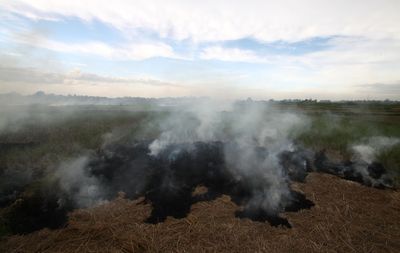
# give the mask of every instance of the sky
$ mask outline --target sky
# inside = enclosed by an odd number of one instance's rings
[[[205,96],[230,99],[266,99],[305,98],[338,100],[347,99],[385,99],[400,100],[400,0],[282,0],[278,1],[192,0],[112,0],[0,0],[0,93],[13,92],[31,94],[40,90],[48,93],[119,97],[162,97]]]

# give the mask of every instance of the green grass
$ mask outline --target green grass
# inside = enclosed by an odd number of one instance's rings
[[[386,168],[390,169],[390,173],[391,173],[397,186],[400,186],[400,144],[397,144],[391,148],[383,151],[378,154],[377,159],[378,161],[382,162],[382,163],[385,167]]]
[[[29,113],[22,118],[16,118],[0,132],[0,143],[20,143],[33,142],[32,146],[9,148],[0,151],[0,170],[7,168],[21,168],[25,167],[42,169],[56,165],[67,158],[77,155],[85,150],[94,150],[99,149],[106,139],[107,134],[113,133],[113,137],[121,141],[127,141],[137,138],[145,139],[156,137],[160,130],[158,125],[169,112],[143,111],[128,110],[127,108],[114,106],[106,107],[51,108],[43,107],[29,109]],[[351,146],[373,136],[384,136],[400,138],[400,116],[396,114],[399,105],[373,105],[353,106],[349,104],[308,104],[280,105],[288,111],[295,110],[304,114],[311,120],[308,127],[294,130],[291,137],[303,145],[315,150],[326,149],[334,151],[346,158],[351,156]],[[379,160],[398,174],[400,165],[399,159],[400,155],[398,145],[378,155]],[[229,132],[230,126],[226,126],[225,132]],[[354,113],[362,109],[362,113]]]
[[[75,155],[84,150],[94,150],[99,149],[104,142],[107,134],[112,132],[116,132],[115,136],[121,135],[126,138],[131,137],[148,135],[148,129],[144,130],[141,124],[152,119],[162,117],[159,113],[137,112],[125,111],[77,111],[73,115],[65,113],[61,110],[58,114],[52,115],[52,120],[41,120],[37,115],[33,114],[28,118],[13,124],[18,124],[18,131],[12,131],[13,126],[8,126],[11,130],[0,132],[0,143],[32,143],[32,145],[10,147],[0,151],[0,170],[3,168],[19,166],[39,167],[44,168],[53,163],[57,163],[66,158]]]
[[[323,148],[335,150],[345,154],[349,152],[349,146],[370,137],[377,136],[400,137],[400,123],[395,121],[389,117],[354,116],[333,115],[315,115],[311,116],[311,123],[309,127],[300,131],[296,137],[297,141],[309,147],[318,148]]]

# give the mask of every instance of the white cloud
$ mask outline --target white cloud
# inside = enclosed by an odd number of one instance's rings
[[[355,87],[359,92],[363,93],[372,94],[376,94],[376,93],[391,97],[394,94],[400,95],[400,81],[398,81],[394,83],[378,83],[370,84],[358,85]]]
[[[265,62],[265,59],[258,55],[254,51],[250,50],[246,50],[237,48],[225,48],[218,46],[211,46],[213,47],[208,47],[202,50],[202,51],[199,56],[201,58],[199,59],[212,60],[230,61],[237,62],[245,62],[258,63]]]
[[[375,82],[381,82],[385,83],[400,79],[400,75],[397,70],[400,66],[400,41],[391,39],[371,40],[363,38],[338,38],[332,39],[329,43],[330,48],[323,50],[299,55],[283,54],[265,54],[250,50],[246,50],[235,48],[225,48],[217,46],[205,48],[200,54],[200,59],[212,59],[224,61],[250,62],[253,63],[266,63],[283,72],[276,73],[278,79],[286,78],[291,78],[293,82],[300,81],[315,83],[336,84],[359,84]],[[305,72],[294,74],[292,71],[297,69]],[[284,71],[292,73],[289,77]],[[300,80],[306,75],[306,80]],[[307,72],[308,75],[303,74]]]
[[[93,73],[83,72],[78,69],[67,72],[47,72],[39,69],[14,66],[6,66],[0,64],[0,93],[13,92],[18,92],[24,94],[30,94],[35,92],[41,90],[51,93],[62,94],[77,94],[116,97],[121,96],[139,96],[148,97],[157,96],[155,97],[168,96],[187,95],[188,90],[183,86],[177,83],[157,79],[150,77],[130,77],[123,78],[111,76],[98,75]]]
[[[344,86],[357,84],[374,83],[389,83],[400,79],[400,76],[397,70],[400,68],[400,41],[391,39],[371,40],[360,38],[339,38],[332,41],[332,48],[325,50],[296,57],[289,57],[288,61],[293,61],[293,65],[308,67],[314,73],[308,80],[328,86],[331,85]]]
[[[107,84],[121,84],[132,85],[139,84],[155,86],[163,86],[178,87],[181,85],[148,77],[146,78],[141,77],[139,78],[125,78],[109,76],[99,75],[82,71],[77,69],[64,73],[60,72],[46,72],[35,68],[15,67],[17,66],[12,67],[8,66],[0,65],[0,83],[10,83],[37,84],[62,84],[60,83],[69,84],[85,83],[90,85]]]
[[[157,57],[180,58],[179,56],[175,54],[171,46],[163,43],[158,42],[152,43],[139,43],[118,45],[114,46],[101,42],[96,41],[90,42],[70,44],[65,43],[57,41],[48,40],[44,43],[37,46],[60,52],[75,53],[89,54],[96,55],[111,59],[120,60],[142,60],[150,58]]]
[[[293,0],[271,1],[266,0],[232,1],[214,0],[192,1],[134,0],[130,1],[116,0],[111,2],[103,0],[70,1],[62,0],[57,1],[45,0],[15,0],[0,2],[0,6],[12,24],[17,24],[10,13],[18,14],[33,20],[61,20],[72,17],[89,22],[96,20],[118,29],[123,33],[125,42],[112,44],[101,41],[91,41],[80,43],[67,43],[60,41],[51,40],[46,37],[20,37],[14,38],[23,43],[49,49],[58,52],[95,55],[114,60],[141,60],[154,57],[187,58],[176,53],[171,45],[177,45],[194,60],[203,59],[266,64],[275,71],[261,72],[262,65],[257,67],[259,71],[255,75],[248,69],[242,70],[247,77],[240,81],[243,87],[284,92],[303,92],[303,94],[337,94],[356,98],[360,96],[360,85],[397,83],[400,78],[400,29],[400,0],[337,0],[333,1],[311,0]],[[322,50],[299,55],[289,54],[265,54],[255,50],[222,47],[220,41],[251,38],[264,42],[278,41],[291,42],[326,36],[336,36],[327,43],[329,47]],[[214,72],[201,69],[214,68],[199,63],[200,68],[180,69],[162,65],[167,69],[178,73],[186,83],[212,83],[216,86],[223,84],[234,86],[237,78],[230,78],[220,81],[219,65]],[[391,98],[400,97],[397,89],[391,87]],[[2,38],[9,39],[8,32],[1,31]],[[153,40],[149,43],[146,37],[150,34]],[[178,41],[189,39],[189,44],[185,40],[181,45]],[[389,86],[374,85],[382,89]],[[195,42],[218,42],[201,44]],[[220,45],[216,46],[201,47],[204,45]],[[169,45],[165,42],[175,41]],[[56,77],[48,76],[49,80]]]
[[[53,51],[66,53],[87,54],[99,56],[110,59],[117,60],[143,60],[155,57],[164,57],[181,59],[182,57],[176,54],[171,46],[160,42],[136,43],[131,43],[112,45],[99,41],[91,41],[79,43],[67,43],[48,39],[40,34],[29,36],[19,36],[13,40],[19,43],[27,44],[31,46],[48,49]],[[36,37],[33,40],[32,36]]]
[[[185,1],[173,0],[167,1],[161,0],[131,1],[115,0],[111,2],[104,0],[88,0],[84,1],[70,0],[59,1],[45,0],[15,0],[1,3],[4,9],[34,19],[58,19],[64,17],[77,17],[86,21],[98,20],[111,25],[130,35],[137,35],[137,31],[143,29],[156,33],[160,36],[178,40],[189,39],[196,41],[209,41],[230,40],[248,37],[252,37],[264,41],[297,41],[320,36],[342,35],[347,36],[361,36],[371,38],[400,38],[400,19],[398,12],[400,8],[400,0],[355,0],[351,1],[343,0],[328,1],[314,0],[288,0],[274,1],[260,0],[238,1],[209,0],[199,1],[191,0]]]

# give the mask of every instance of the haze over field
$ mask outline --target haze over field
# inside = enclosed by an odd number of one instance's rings
[[[400,46],[400,0],[246,0],[0,0],[0,252],[340,252],[400,252]]]
[[[98,1],[50,1],[0,0],[0,93],[13,92],[31,94],[41,90],[47,93],[118,97],[122,96],[149,97],[206,96],[231,99],[252,97],[258,99],[308,98],[325,99],[386,99],[399,100],[400,94],[400,1],[390,0],[320,1],[316,0],[298,1],[293,0],[277,1]]]

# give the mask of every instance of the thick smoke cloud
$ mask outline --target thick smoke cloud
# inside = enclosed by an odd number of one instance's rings
[[[68,193],[69,198],[73,198],[72,199],[77,206],[82,207],[88,207],[96,205],[104,202],[105,190],[106,192],[105,186],[101,185],[98,179],[92,175],[88,174],[88,171],[85,170],[90,161],[90,155],[83,156],[64,162],[59,166],[54,174],[57,179],[59,180],[59,184],[62,191]]]
[[[225,109],[232,109],[224,112],[216,110],[213,105],[203,105],[188,109],[192,115],[189,120],[175,116],[163,125],[164,130],[158,139],[152,142],[150,146],[151,154],[157,156],[162,149],[171,144],[179,142],[214,141],[221,141],[228,144],[224,146],[224,158],[227,166],[239,180],[244,177],[248,179],[248,183],[253,184],[254,191],[251,198],[246,205],[251,209],[261,209],[269,213],[275,214],[282,209],[282,200],[291,198],[287,175],[280,164],[278,155],[283,151],[293,149],[293,144],[289,138],[290,131],[296,127],[304,127],[308,122],[306,118],[291,113],[279,112],[267,107],[263,104],[251,103],[243,106],[237,105],[225,105]],[[266,149],[265,155],[260,155],[260,149]]]

